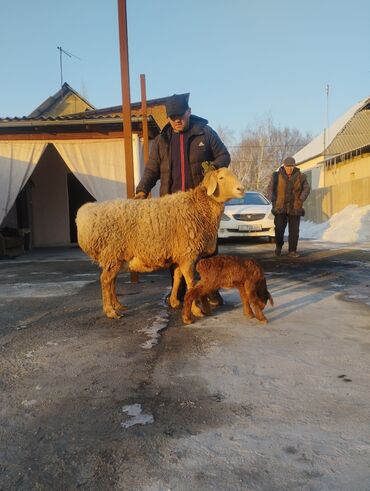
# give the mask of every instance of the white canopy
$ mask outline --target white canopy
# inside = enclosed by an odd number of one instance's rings
[[[127,197],[124,152],[124,142],[120,139],[111,139],[107,140],[97,139],[93,140],[43,141],[0,141],[0,225],[14,203],[19,193],[31,175],[48,143],[53,144],[69,168],[97,201]],[[137,134],[133,134],[134,175],[136,185],[140,177],[144,165],[142,155],[142,145]]]
[[[19,193],[31,175],[48,143],[45,142],[34,141],[22,142],[14,141],[8,142],[0,141],[0,225],[13,205]]]

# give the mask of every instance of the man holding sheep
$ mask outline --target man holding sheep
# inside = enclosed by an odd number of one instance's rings
[[[149,158],[145,168],[143,176],[136,189],[136,198],[146,198],[158,180],[160,180],[160,195],[171,194],[178,191],[184,191],[196,187],[203,179],[203,173],[202,162],[209,161],[217,168],[230,166],[230,155],[217,133],[207,124],[207,120],[192,114],[185,95],[175,95],[166,100],[166,109],[168,121],[160,133],[153,142]]]
[[[160,133],[153,142],[148,162],[146,164],[143,176],[136,189],[135,199],[142,199],[146,198],[159,179],[160,181],[160,195],[172,194],[178,191],[185,191],[195,187],[200,184],[204,177],[203,172],[202,162],[209,161],[215,168],[228,167],[230,163],[230,154],[216,132],[209,126],[207,120],[191,114],[186,95],[174,95],[166,100],[166,109],[168,121]],[[215,303],[222,304],[222,299],[217,291],[213,299]]]

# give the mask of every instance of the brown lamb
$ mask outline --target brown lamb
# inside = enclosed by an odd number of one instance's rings
[[[186,324],[192,323],[191,312],[191,306],[193,301],[200,299],[203,311],[209,315],[210,309],[207,296],[210,292],[223,288],[238,288],[243,305],[244,315],[248,318],[256,317],[261,323],[267,323],[267,320],[262,311],[265,307],[268,301],[273,305],[273,299],[267,288],[266,281],[262,267],[254,260],[235,256],[223,255],[218,255],[208,258],[202,259],[197,263],[196,270],[200,274],[200,279],[193,288],[186,293],[182,315],[183,322]]]

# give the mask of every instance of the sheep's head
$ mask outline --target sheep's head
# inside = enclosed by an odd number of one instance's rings
[[[207,194],[217,201],[222,203],[234,198],[244,197],[244,187],[233,172],[227,168],[222,168],[206,172],[202,184],[207,188]]]

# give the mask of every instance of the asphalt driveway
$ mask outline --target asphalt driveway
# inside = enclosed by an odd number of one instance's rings
[[[14,260],[0,260],[0,489],[7,490],[229,490],[301,490],[370,491],[370,393],[369,389],[370,319],[370,248],[348,248],[302,241],[300,259],[274,258],[272,245],[263,242],[222,243],[220,253],[242,254],[261,261],[276,305],[265,309],[268,325],[245,319],[236,291],[223,291],[226,305],[214,311],[214,315],[183,327],[179,311],[170,311],[164,300],[169,290],[169,276],[166,270],[140,276],[139,284],[132,284],[128,275],[119,276],[118,291],[129,310],[121,320],[109,320],[102,315],[98,269],[76,248],[33,251]]]

